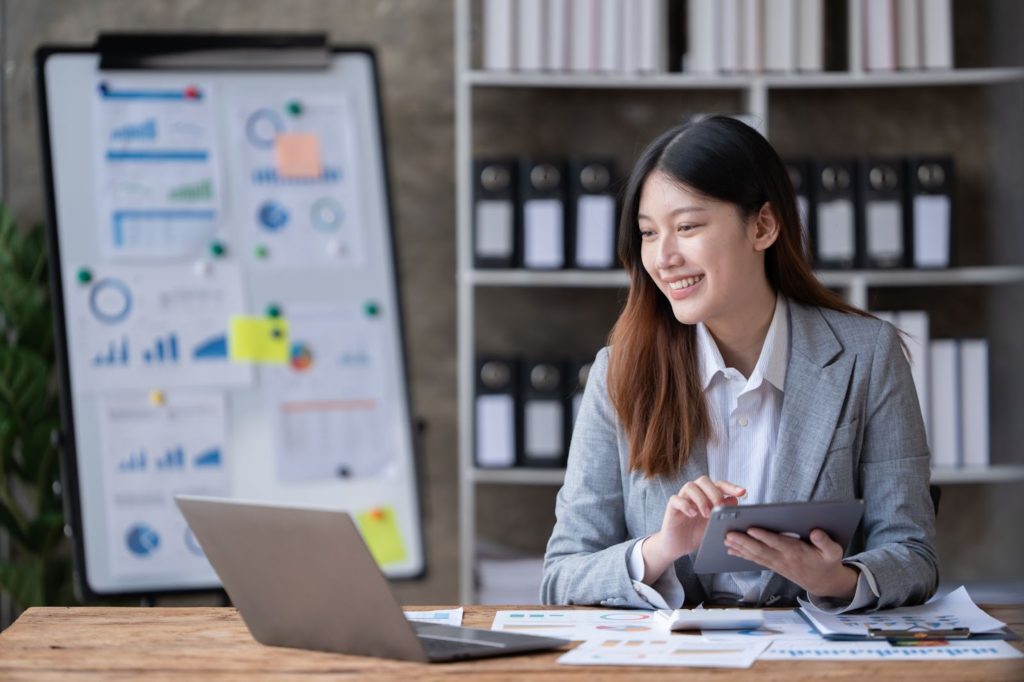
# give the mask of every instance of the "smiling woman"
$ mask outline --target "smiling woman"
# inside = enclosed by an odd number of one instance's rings
[[[755,130],[729,117],[713,117],[671,129],[652,142],[637,162],[626,189],[619,233],[619,253],[632,282],[626,306],[593,366],[574,431],[564,486],[558,494],[556,525],[547,548],[542,594],[546,602],[665,609],[700,602],[782,606],[805,594],[820,607],[843,611],[920,603],[934,592],[937,579],[933,510],[928,493],[929,455],[909,366],[894,327],[848,305],[817,281],[806,259],[793,188],[777,152]],[[759,564],[765,570],[709,576],[694,574],[692,562],[713,505],[856,498],[865,499],[865,520],[848,553],[820,530],[811,533],[810,543],[757,529],[728,535],[728,552]]]

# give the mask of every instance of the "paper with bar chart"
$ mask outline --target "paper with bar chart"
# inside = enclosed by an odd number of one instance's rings
[[[268,389],[265,393],[272,426],[278,477],[284,482],[349,479],[385,476],[395,473],[397,445],[392,434],[401,434],[395,411],[387,411],[387,406],[394,406],[396,396],[385,395],[384,332],[382,327],[386,322],[375,308],[362,304],[334,305],[294,303],[286,305],[291,337],[290,362],[285,366],[264,368]]]
[[[652,610],[590,610],[580,611],[558,610],[498,610],[490,629],[503,631],[554,637],[573,640],[589,640],[597,638],[626,637],[633,639],[662,638],[671,635],[666,626],[655,618]]]
[[[76,391],[96,391],[106,389],[146,389],[169,387],[222,387],[251,385],[253,372],[248,365],[229,362],[227,340],[230,316],[244,309],[241,272],[236,264],[222,263],[199,277],[189,266],[165,265],[159,269],[139,266],[109,266],[90,270],[92,278],[86,285],[77,281],[74,270],[65,273],[65,306]]]
[[[181,573],[192,576],[208,576],[210,569],[205,557],[173,502],[173,494],[184,493],[225,496],[229,493],[228,460],[226,450],[225,398],[218,392],[180,391],[167,391],[158,402],[145,393],[106,395],[99,402],[102,461],[106,506],[110,561],[114,572],[120,575]]]
[[[710,642],[702,640],[699,636],[677,636],[658,639],[644,639],[627,636],[588,640],[560,657],[557,662],[561,664],[576,665],[662,666],[749,668],[757,658],[770,645],[770,640],[750,640],[746,642]]]
[[[105,76],[97,80],[94,91],[95,178],[100,244],[107,258],[145,260],[179,259],[201,253],[215,236],[222,211],[220,165],[214,111],[214,92],[211,84],[171,79],[158,86],[141,79],[110,79]]]
[[[241,211],[240,225],[254,267],[358,266],[364,262],[364,241],[362,231],[366,229],[360,207],[360,198],[367,189],[361,179],[368,170],[358,166],[351,103],[345,95],[328,96],[307,93],[280,97],[246,98],[235,104],[236,149],[241,150],[241,167],[233,177]]]

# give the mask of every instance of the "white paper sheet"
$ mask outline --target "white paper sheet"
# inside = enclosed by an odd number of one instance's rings
[[[783,639],[806,639],[810,637],[817,638],[817,633],[810,624],[793,609],[791,610],[764,610],[764,617],[765,621],[762,627],[754,629],[728,630],[702,630],[703,637],[710,641],[744,641],[753,638],[763,638],[772,640]]]
[[[69,338],[74,340],[69,349],[77,391],[96,391],[108,389],[143,389],[185,387],[221,387],[250,385],[254,376],[250,366],[229,362],[227,336],[230,316],[244,311],[242,276],[237,264],[224,263],[213,266],[207,274],[199,275],[188,265],[166,265],[159,268],[139,266],[112,266],[92,269],[92,282],[86,285],[77,285],[75,268],[69,267],[65,270],[66,292],[66,316]]]
[[[583,611],[571,610],[500,610],[496,612],[492,626],[492,630],[556,637],[575,641],[606,638],[618,636],[634,639],[643,638],[664,638],[670,634],[666,627],[655,620],[653,611],[643,610],[588,610]]]
[[[107,257],[138,260],[180,258],[201,253],[215,235],[222,208],[218,148],[214,118],[214,88],[208,83],[171,78],[157,87],[149,80],[101,77],[96,83],[94,106],[96,157],[95,169],[99,241]]]
[[[369,170],[357,164],[357,142],[354,137],[352,102],[344,95],[327,96],[314,93],[288,93],[288,95],[243,99],[229,108],[235,112],[233,127],[238,133],[236,144],[241,153],[241,168],[233,180],[242,208],[241,226],[252,265],[256,267],[306,267],[319,265],[358,266],[364,262],[365,223],[360,198],[367,190],[363,179]],[[313,134],[317,137],[322,170],[318,177],[292,178],[279,172],[274,148],[279,134]],[[288,115],[289,103],[301,107],[301,115]],[[266,250],[263,258],[251,256],[260,246]]]
[[[292,360],[287,366],[263,368],[267,384],[268,413],[271,417],[279,480],[290,482],[389,475],[396,465],[393,440],[387,437],[391,416],[385,413],[385,406],[391,404],[384,394],[382,317],[368,315],[361,304],[338,305],[285,303],[284,310],[290,326]]]
[[[771,643],[766,640],[752,640],[746,643],[734,642],[707,642],[698,637],[674,636],[660,639],[599,639],[587,641],[560,657],[557,662],[561,664],[584,665],[665,666],[749,668],[757,658]]]
[[[894,646],[886,642],[831,642],[818,640],[793,640],[775,641],[759,658],[763,660],[973,660],[1020,658],[1024,655],[1006,641],[958,641],[942,646],[926,646],[904,647]]]
[[[973,633],[983,633],[997,631],[1005,627],[1004,623],[988,615],[974,604],[965,587],[961,587],[949,594],[920,606],[898,608],[862,614],[842,614],[836,615],[823,612],[806,601],[800,601],[803,610],[814,622],[822,635],[867,635],[870,628],[890,630],[908,629],[912,627],[945,630],[956,628],[968,628]]]
[[[425,622],[444,625],[461,626],[463,618],[464,609],[460,607],[455,609],[438,610],[428,611],[404,611],[406,618],[412,621]]]
[[[108,554],[113,573],[120,575],[149,575],[182,574],[192,577],[214,575],[203,553],[173,501],[173,494],[184,493],[226,496],[229,490],[224,396],[219,393],[177,391],[165,394],[163,405],[154,405],[146,393],[102,396],[99,404],[104,482],[109,492],[105,495],[108,533],[112,543]]]

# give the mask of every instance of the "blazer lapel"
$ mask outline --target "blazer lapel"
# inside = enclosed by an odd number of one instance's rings
[[[856,357],[842,354],[843,348],[819,310],[790,301],[791,351],[785,379],[783,403],[774,462],[765,502],[808,501],[820,474],[845,399]],[[782,577],[766,570],[761,582],[761,601],[770,600],[773,592],[781,586]]]
[[[818,309],[791,303],[791,350],[786,376],[775,456],[765,502],[801,501],[808,500],[819,475],[847,393],[855,356],[842,354],[842,347]]]

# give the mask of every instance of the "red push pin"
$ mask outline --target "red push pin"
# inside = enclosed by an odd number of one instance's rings
[[[375,521],[380,521],[384,519],[385,513],[381,508],[375,508],[370,511],[370,517]]]
[[[184,92],[186,99],[200,99],[201,95],[199,88],[195,86],[188,86]]]

